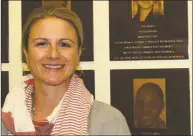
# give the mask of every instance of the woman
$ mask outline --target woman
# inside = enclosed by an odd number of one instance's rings
[[[142,22],[149,20],[156,20],[156,19],[160,20],[160,18],[162,18],[164,14],[163,0],[153,0],[155,1],[147,0],[132,0],[132,18],[135,18],[141,21]]]
[[[29,16],[23,28],[23,36],[22,43],[28,66],[32,74],[25,76],[23,81],[22,81],[13,88],[8,95],[2,110],[2,116],[3,134],[10,133],[14,135],[89,135],[123,135],[121,134],[131,135],[125,119],[121,113],[116,109],[103,103],[93,100],[93,96],[89,92],[80,78],[74,73],[79,64],[79,61],[82,49],[83,39],[83,31],[81,21],[77,15],[71,10],[64,8],[37,8]]]

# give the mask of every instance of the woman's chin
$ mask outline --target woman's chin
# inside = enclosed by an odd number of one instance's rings
[[[52,74],[49,75],[43,74],[40,76],[39,77],[38,79],[38,76],[35,78],[40,80],[39,81],[41,82],[39,83],[41,83],[53,86],[56,86],[62,84],[68,85],[69,83],[69,79],[68,75],[63,74],[65,75],[63,75],[59,74],[61,75],[57,74],[54,74],[56,75]]]
[[[61,84],[65,82],[65,80],[61,80],[60,78],[49,78],[43,81],[45,82],[45,83],[49,85],[56,86]]]
[[[48,80],[46,81],[45,82],[45,83],[52,86],[56,86],[61,84],[62,83],[58,81]]]

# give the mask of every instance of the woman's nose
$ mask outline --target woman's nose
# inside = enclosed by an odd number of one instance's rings
[[[47,57],[48,55],[48,59],[59,59],[61,55],[60,56],[60,52],[57,46],[56,45],[52,46],[53,45],[49,46],[49,49]]]

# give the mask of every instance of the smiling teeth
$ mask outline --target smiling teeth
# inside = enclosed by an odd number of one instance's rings
[[[62,68],[64,66],[62,65],[43,65],[47,68],[53,68],[57,69],[58,68]]]

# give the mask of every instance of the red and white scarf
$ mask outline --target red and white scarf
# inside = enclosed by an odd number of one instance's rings
[[[71,79],[68,89],[65,93],[64,97],[58,105],[53,111],[51,115],[47,117],[47,120],[38,123],[36,127],[36,122],[32,121],[31,115],[32,107],[32,93],[34,92],[33,77],[32,75],[28,75],[24,76],[24,79],[20,83],[13,87],[7,96],[4,105],[2,109],[2,119],[6,127],[7,127],[11,134],[16,135],[38,135],[43,133],[38,132],[37,126],[40,129],[45,129],[45,135],[49,134],[54,135],[88,135],[88,118],[89,114],[93,101],[93,97],[84,85],[83,81],[78,76],[74,74]]]

